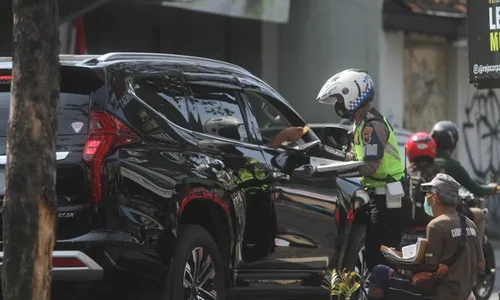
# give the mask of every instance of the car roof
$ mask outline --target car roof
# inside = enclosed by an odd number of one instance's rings
[[[69,66],[91,68],[104,68],[112,66],[118,70],[124,70],[140,72],[145,70],[144,66],[158,65],[156,66],[174,65],[198,67],[201,70],[218,70],[236,75],[245,76],[254,80],[261,85],[266,87],[269,92],[277,99],[287,105],[290,109],[294,110],[292,106],[275,90],[265,82],[242,67],[226,62],[208,58],[172,54],[158,53],[134,52],[113,52],[101,55],[79,55],[63,54],[59,55],[61,66]],[[0,57],[0,69],[12,69],[12,57]]]
[[[247,75],[252,75],[246,69],[230,63],[212,59],[192,56],[159,53],[127,52],[114,52],[101,55],[83,55],[61,54],[59,56],[61,65],[70,66],[86,66],[90,67],[95,66],[106,66],[123,62],[167,62],[185,64],[192,64],[211,67],[215,67]],[[0,57],[0,68],[11,68],[12,64],[12,57]]]

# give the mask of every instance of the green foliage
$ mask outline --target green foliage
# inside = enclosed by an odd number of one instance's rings
[[[356,279],[356,273],[353,271],[350,272],[344,269],[339,275],[335,268],[327,273],[323,281],[322,287],[329,290],[330,297],[335,296],[339,297],[344,296],[344,300],[350,300],[351,296],[359,289],[360,283],[354,279]]]

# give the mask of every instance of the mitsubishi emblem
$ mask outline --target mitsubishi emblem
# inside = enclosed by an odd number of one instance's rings
[[[71,125],[75,133],[79,133],[83,127],[84,125],[84,123],[80,121],[76,121],[78,122],[73,122]]]

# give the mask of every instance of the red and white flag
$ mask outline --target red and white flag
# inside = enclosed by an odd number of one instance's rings
[[[71,48],[72,48],[70,53],[77,54],[88,54],[86,41],[85,28],[83,18],[83,16],[79,16],[73,20],[72,33]]]

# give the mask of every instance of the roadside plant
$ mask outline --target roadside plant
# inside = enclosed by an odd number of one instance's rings
[[[323,281],[322,287],[329,290],[330,300],[332,300],[335,295],[337,299],[350,300],[351,296],[358,290],[360,286],[359,282],[355,280],[357,274],[353,271],[348,271],[345,269],[339,274],[336,269],[327,272]]]

